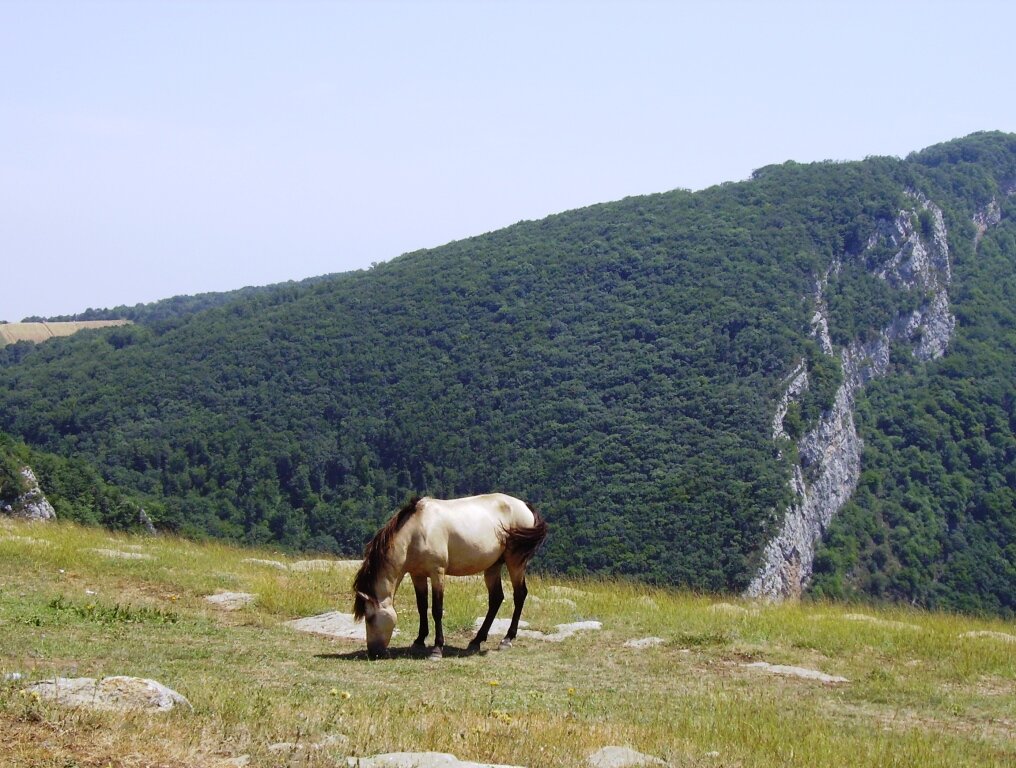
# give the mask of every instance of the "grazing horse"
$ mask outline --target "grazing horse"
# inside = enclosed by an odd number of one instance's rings
[[[510,627],[500,646],[509,647],[516,636],[520,617],[527,593],[525,576],[527,565],[546,536],[547,526],[538,513],[524,501],[504,494],[496,493],[450,500],[414,497],[378,531],[366,547],[364,561],[354,580],[354,615],[357,620],[365,619],[368,654],[371,658],[386,654],[397,619],[394,603],[395,594],[406,573],[412,577],[420,619],[419,633],[413,645],[417,649],[424,649],[429,630],[427,616],[428,601],[427,580],[431,582],[435,628],[435,644],[431,652],[431,658],[441,658],[444,641],[442,624],[444,577],[470,575],[483,572],[488,592],[488,611],[484,622],[468,647],[476,651],[486,639],[491,625],[504,597],[501,581],[502,564],[506,565],[513,586],[514,610]]]

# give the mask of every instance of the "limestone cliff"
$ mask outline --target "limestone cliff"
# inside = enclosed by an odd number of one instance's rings
[[[833,517],[854,492],[860,475],[862,444],[854,424],[854,401],[866,383],[887,373],[892,344],[907,343],[918,360],[927,361],[945,354],[956,322],[950,308],[948,292],[952,272],[946,230],[941,210],[931,201],[911,193],[912,207],[901,211],[894,220],[881,222],[866,243],[866,255],[887,245],[892,256],[872,268],[873,274],[898,290],[920,289],[926,300],[915,310],[898,314],[872,341],[855,340],[836,351],[830,338],[824,292],[830,277],[841,268],[836,262],[816,286],[812,330],[825,354],[839,354],[844,378],[830,409],[822,414],[817,425],[798,442],[800,462],[793,468],[790,484],[795,500],[786,511],[782,528],[766,546],[760,568],[745,593],[751,597],[774,599],[799,597],[811,578],[815,549]],[[774,439],[787,436],[781,425],[789,404],[807,388],[807,375],[800,364],[788,379],[787,388],[777,404],[773,433]],[[999,222],[999,207],[995,202],[974,217],[979,239],[986,228]]]
[[[45,496],[31,467],[24,466],[19,470],[25,489],[23,493],[10,504],[5,504],[0,510],[5,514],[23,519],[41,521],[52,520],[56,518],[56,512]]]

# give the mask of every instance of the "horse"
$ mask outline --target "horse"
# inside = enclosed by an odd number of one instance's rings
[[[443,656],[444,638],[442,626],[444,577],[483,573],[488,593],[488,611],[483,623],[469,645],[470,652],[479,650],[505,597],[501,582],[502,566],[506,564],[513,589],[514,609],[510,626],[500,646],[508,649],[516,637],[521,613],[528,592],[525,575],[528,564],[547,535],[547,525],[536,510],[526,502],[505,494],[495,493],[448,500],[414,497],[388,520],[365,547],[364,560],[353,582],[355,620],[365,619],[368,658],[386,656],[397,618],[393,599],[406,573],[411,576],[420,620],[419,632],[412,648],[424,652],[429,631],[427,583],[430,579],[433,602],[432,608],[435,627],[435,642],[429,657],[439,659]]]

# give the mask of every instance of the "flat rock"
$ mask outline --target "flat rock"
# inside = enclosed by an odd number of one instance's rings
[[[353,615],[336,611],[305,618],[285,622],[285,625],[299,631],[341,639],[366,641],[365,623],[355,621]]]
[[[1016,643],[1016,636],[998,631],[982,630],[964,632],[958,636],[961,638],[987,638],[994,639],[1009,643]]]
[[[204,597],[205,601],[222,610],[231,611],[239,610],[255,601],[256,597],[254,594],[243,592],[233,592],[226,591]]]
[[[896,629],[921,630],[918,625],[902,622],[882,619],[864,614],[851,613],[849,614],[844,614],[842,618],[849,621],[853,621],[869,623],[873,625]]]
[[[114,676],[97,680],[93,678],[57,678],[40,682],[27,686],[24,691],[65,706],[84,707],[101,710],[166,712],[179,705],[191,708],[190,704],[185,697],[154,680],[124,676]]]
[[[275,560],[256,558],[244,558],[241,562],[272,568],[279,570],[288,570],[288,567],[285,563]]]
[[[665,639],[659,637],[652,636],[636,639],[630,639],[624,643],[624,647],[638,649],[643,649],[657,646],[665,644]]]
[[[748,615],[752,612],[742,606],[724,602],[722,602],[713,604],[708,607],[708,610],[713,613],[721,613],[731,615],[737,615],[739,616]]]
[[[850,681],[843,677],[830,675],[811,669],[793,666],[779,665],[775,665],[765,662],[754,662],[740,665],[745,667],[759,669],[772,674],[795,677],[804,679],[815,680],[827,683],[846,683]]]
[[[569,597],[585,597],[590,593],[579,589],[563,586],[555,585],[547,586],[545,591],[553,595]]]
[[[146,553],[130,551],[125,551],[117,549],[95,548],[87,549],[87,551],[107,557],[119,559],[150,560],[154,559],[152,555]]]
[[[636,768],[640,766],[664,766],[667,764],[662,759],[642,753],[630,748],[621,746],[605,746],[588,756],[586,763],[591,768]]]
[[[301,560],[293,562],[289,566],[290,570],[298,572],[319,572],[330,571],[339,566],[339,561],[324,559],[312,559],[310,560]]]
[[[450,753],[428,752],[398,752],[377,755],[369,757],[347,757],[347,765],[352,768],[521,768],[513,765],[480,763],[460,760]]]
[[[602,629],[602,623],[598,621],[583,621],[556,625],[554,633],[544,633],[537,630],[528,629],[529,623],[525,621],[519,621],[518,637],[523,637],[550,642],[560,642],[582,631],[596,631]],[[493,634],[505,634],[510,626],[510,619],[495,619],[490,629]],[[483,622],[483,617],[477,617],[474,623],[474,629],[479,629]]]

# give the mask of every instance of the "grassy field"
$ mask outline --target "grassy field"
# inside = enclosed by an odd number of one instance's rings
[[[132,538],[67,524],[0,523],[0,765],[62,768],[120,766],[228,766],[312,766],[345,765],[345,757],[395,751],[445,751],[469,760],[529,766],[583,766],[587,755],[604,745],[626,745],[679,766],[999,766],[1016,764],[1016,645],[999,636],[960,637],[971,630],[1016,635],[1013,623],[949,615],[826,604],[756,606],[717,596],[696,595],[617,582],[532,578],[525,616],[534,629],[552,632],[556,624],[596,618],[604,630],[581,633],[557,644],[522,637],[508,652],[491,651],[471,656],[455,653],[467,645],[474,619],[484,613],[485,593],[480,579],[453,580],[446,592],[447,656],[439,663],[397,652],[394,660],[370,662],[359,644],[295,632],[282,622],[331,610],[349,611],[353,565],[338,563],[332,571],[284,571],[245,559],[293,560],[286,556],[168,538]],[[194,708],[161,715],[121,714],[63,708],[20,692],[27,682],[55,677],[122,675],[156,679],[186,696]],[[836,684],[769,674],[745,664],[758,661],[806,667],[850,680]],[[203,597],[224,590],[254,592],[257,602],[234,613],[215,609]],[[399,651],[412,641],[417,620],[409,584],[401,591]],[[663,644],[641,649],[624,647],[625,640],[657,636]],[[146,559],[114,558],[96,549],[148,555]]]

